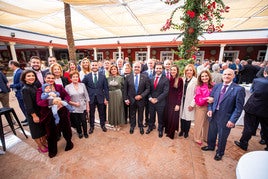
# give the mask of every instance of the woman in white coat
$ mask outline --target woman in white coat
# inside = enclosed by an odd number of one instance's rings
[[[197,83],[196,72],[195,68],[193,64],[189,64],[185,67],[184,71],[184,75],[183,82],[184,86],[183,87],[183,92],[181,106],[181,131],[179,132],[179,136],[184,136],[184,138],[187,138],[189,136],[189,132],[191,124],[191,120],[192,122],[194,119],[194,111],[195,103],[194,98],[195,94],[195,90]]]

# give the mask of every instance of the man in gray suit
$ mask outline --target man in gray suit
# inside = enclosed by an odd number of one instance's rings
[[[217,133],[218,135],[218,148],[216,154],[214,158],[216,161],[221,160],[224,153],[228,137],[232,128],[235,127],[235,124],[242,112],[244,103],[245,93],[245,89],[242,87],[234,83],[233,80],[235,76],[233,69],[226,69],[223,73],[223,83],[216,84],[213,89],[210,95],[213,99],[213,103],[208,103],[208,112],[207,114],[209,118],[208,144],[209,145],[201,148],[204,151],[214,151],[216,145]]]

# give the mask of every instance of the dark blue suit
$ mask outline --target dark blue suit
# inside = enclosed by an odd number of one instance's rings
[[[89,95],[90,101],[90,127],[94,128],[95,118],[95,108],[97,105],[99,114],[100,121],[100,125],[103,127],[105,124],[106,119],[105,118],[105,112],[106,114],[104,100],[107,99],[105,100],[109,101],[109,90],[107,80],[105,76],[102,73],[98,72],[98,79],[96,85],[94,83],[92,73],[86,74],[82,82],[84,83],[87,89]]]
[[[256,129],[256,125],[260,122],[263,134],[262,137],[265,141],[268,148],[268,112],[267,108],[268,94],[268,77],[264,77],[266,78],[257,78],[253,80],[252,88],[251,89],[253,93],[252,94],[247,101],[244,107],[245,112],[244,121],[244,127],[242,135],[240,139],[240,142],[241,146],[247,149],[248,145],[248,141],[250,140],[252,135],[255,133]]]
[[[23,71],[22,69],[18,69],[14,75],[13,78],[13,84],[10,85],[10,88],[12,88],[14,92],[15,90],[15,95],[18,101],[19,105],[21,109],[21,110],[27,119],[27,115],[23,100],[22,93],[22,89],[23,85],[20,80],[20,77]]]
[[[244,103],[245,95],[245,89],[242,87],[234,83],[231,83],[224,95],[224,96],[219,106],[219,108],[217,111],[217,106],[219,99],[220,93],[222,89],[223,83],[219,83],[214,86],[210,96],[214,98],[214,102],[213,103],[208,105],[208,111],[212,111],[212,116],[209,120],[208,145],[208,147],[214,149],[216,144],[217,135],[218,133],[218,145],[217,154],[223,156],[225,150],[227,139],[230,133],[230,128],[226,127],[227,122],[230,121],[235,124],[242,112]]]

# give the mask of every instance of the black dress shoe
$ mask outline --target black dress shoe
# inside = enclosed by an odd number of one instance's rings
[[[206,151],[214,151],[214,148],[212,148],[208,146],[205,146],[201,148],[201,150]]]
[[[21,121],[21,123],[27,123],[28,122],[26,118],[25,120]]]
[[[218,154],[217,153],[214,157],[214,160],[218,161],[222,159],[222,155]]]
[[[65,149],[65,151],[68,151],[72,149],[74,145],[73,144],[70,140],[69,142],[67,142]]]
[[[187,138],[189,136],[188,133],[185,133],[184,136],[184,138]]]
[[[149,134],[152,130],[149,128],[148,128],[146,132],[146,134]]]
[[[89,130],[89,134],[92,134],[94,132],[94,128],[90,128]]]
[[[162,138],[163,136],[163,131],[159,131],[159,138]]]
[[[107,132],[107,128],[104,126],[100,127],[102,128],[103,132]]]
[[[83,134],[81,133],[77,135],[79,136],[78,137],[81,139],[83,136]]]
[[[268,147],[267,147],[263,149],[266,151],[268,151]]]
[[[130,128],[130,134],[133,134],[134,132],[134,128]]]
[[[264,139],[262,139],[258,142],[262,145],[265,145],[266,143]]]
[[[87,133],[85,133],[84,136],[86,138],[88,138],[89,137]]]
[[[30,123],[26,122],[21,125],[25,126],[28,126],[29,124]]]
[[[242,143],[238,141],[234,141],[235,144],[240,148],[245,151],[247,151],[247,146],[243,145]]]
[[[140,130],[140,134],[142,134],[143,136],[144,132],[144,130],[141,126]]]
[[[154,129],[156,129],[156,125],[154,123],[153,128]]]
[[[183,132],[181,132],[183,131],[179,132],[178,136],[180,137],[183,136]]]
[[[149,125],[146,123],[144,123],[143,127],[147,127]]]

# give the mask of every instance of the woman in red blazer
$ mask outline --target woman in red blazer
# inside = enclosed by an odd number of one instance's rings
[[[36,97],[37,105],[40,106],[40,120],[45,123],[47,133],[48,141],[49,157],[51,158],[57,155],[57,138],[58,130],[59,130],[63,133],[63,137],[64,137],[67,143],[66,144],[65,151],[71,150],[73,148],[73,144],[71,140],[72,135],[70,121],[69,117],[69,113],[67,109],[59,104],[58,107],[59,108],[58,112],[60,119],[60,121],[58,125],[55,124],[51,108],[49,108],[49,104],[47,98],[46,100],[42,100],[41,98],[42,90],[40,87],[37,91]],[[45,82],[51,85],[52,86],[52,90],[54,90],[60,93],[60,95],[61,99],[66,101],[68,102],[70,101],[70,97],[62,85],[55,84],[55,78],[53,74],[51,73],[47,73],[45,77]]]

